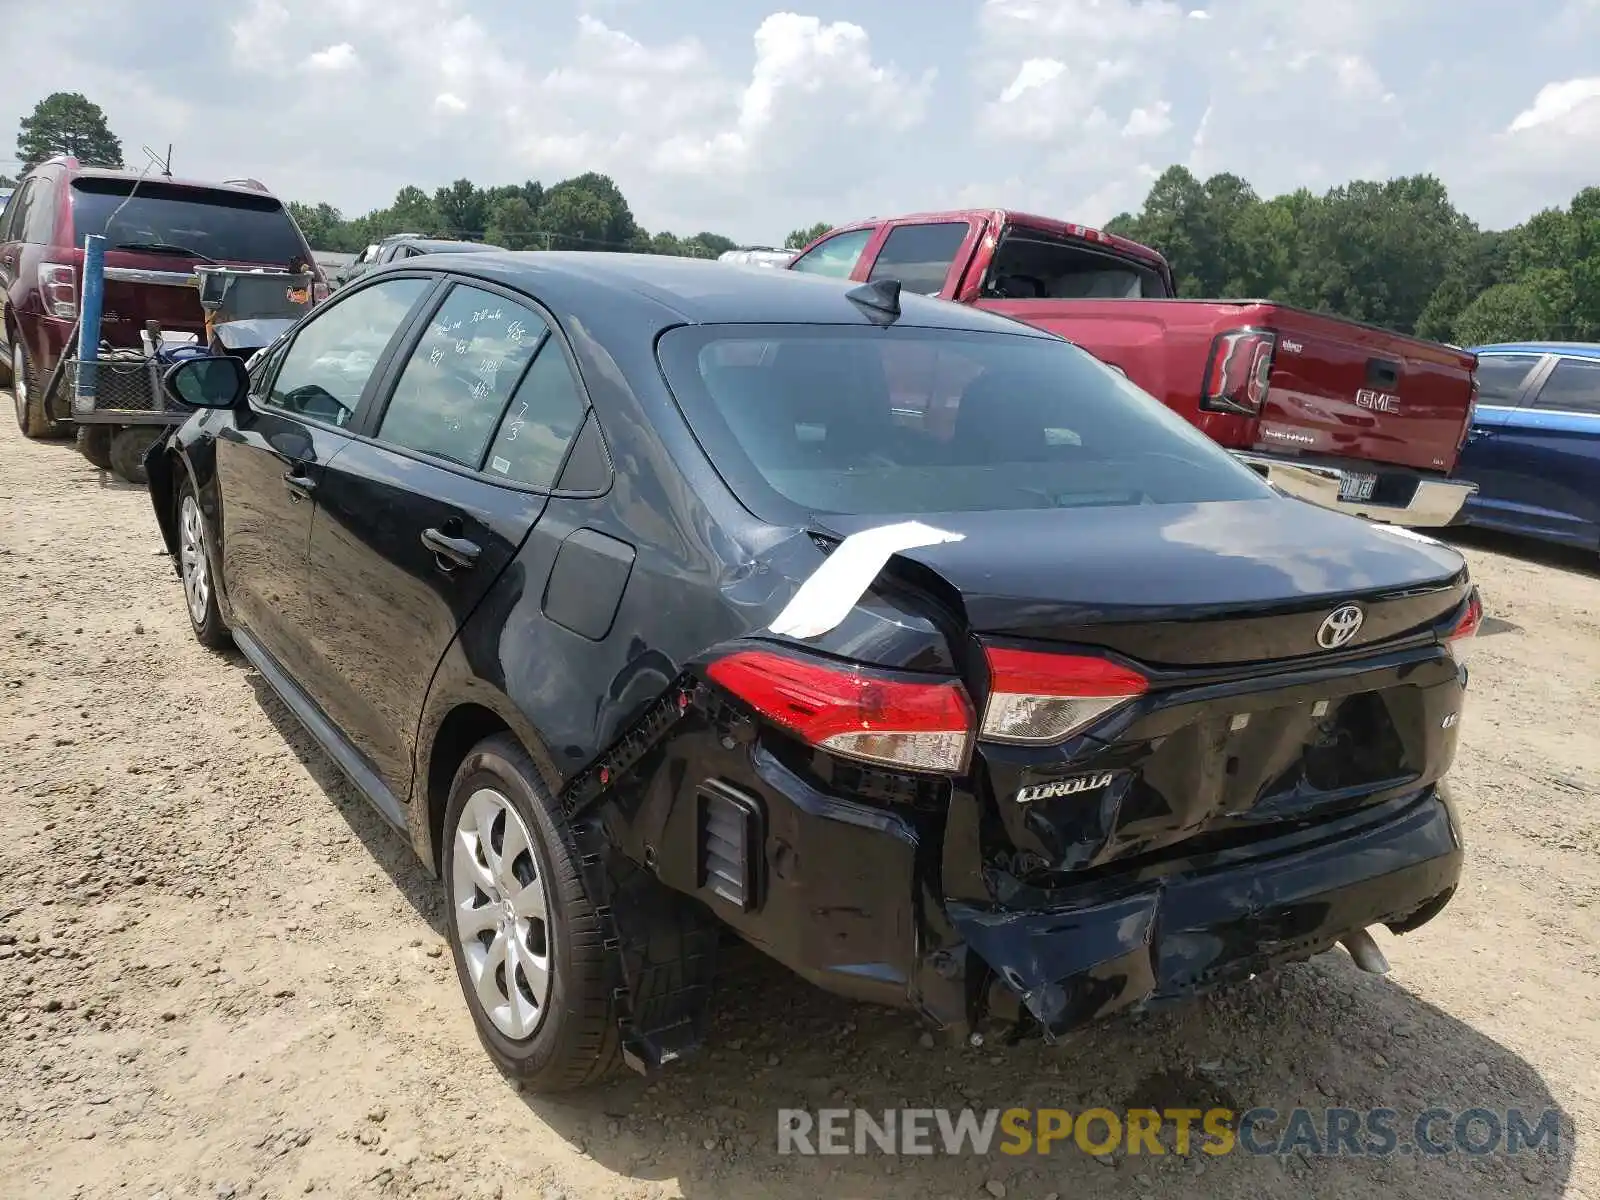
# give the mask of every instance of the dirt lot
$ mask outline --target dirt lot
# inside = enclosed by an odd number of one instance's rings
[[[593,1095],[558,1101],[519,1094],[481,1055],[453,978],[435,886],[241,660],[210,655],[194,643],[143,492],[104,479],[65,443],[25,444],[7,418],[0,446],[0,886],[0,1193],[7,1197],[382,1195],[437,1197],[908,1197],[1185,1196],[1600,1197],[1600,569],[1583,558],[1475,541],[1467,550],[1495,621],[1473,651],[1473,684],[1456,775],[1470,855],[1463,893],[1438,921],[1404,940],[1380,935],[1394,974],[1368,977],[1335,953],[1166,1015],[1110,1021],[1065,1047],[935,1048],[902,1016],[836,1002],[746,954],[729,966],[709,1053],[651,1083],[629,1076]],[[774,1131],[779,1107],[972,1105],[1367,1106],[1562,1110],[1557,1154],[1377,1158],[1141,1156],[779,1158]]]

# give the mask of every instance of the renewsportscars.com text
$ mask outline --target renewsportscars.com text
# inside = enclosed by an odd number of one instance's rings
[[[1062,1108],[908,1109],[871,1111],[860,1109],[778,1110],[777,1149],[780,1154],[819,1155],[899,1154],[904,1155],[1017,1155],[1077,1152],[1099,1156],[1121,1150],[1130,1155],[1188,1154],[1273,1156],[1297,1152],[1312,1156],[1357,1156],[1558,1153],[1560,1122],[1557,1110],[1426,1109],[1408,1116],[1389,1108],[1272,1109],[1089,1109],[1075,1114]],[[1171,1151],[1162,1141],[1163,1131],[1171,1132]]]

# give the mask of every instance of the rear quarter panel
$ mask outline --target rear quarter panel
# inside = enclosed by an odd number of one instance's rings
[[[1212,340],[1216,333],[1251,323],[1254,306],[1167,300],[979,300],[973,305],[1058,334],[1126,373],[1131,380],[1225,447],[1242,449],[1253,445],[1256,421],[1239,415],[1201,411],[1199,399]]]

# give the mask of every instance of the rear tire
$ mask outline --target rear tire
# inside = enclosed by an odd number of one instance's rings
[[[27,438],[40,439],[61,436],[64,431],[63,425],[47,416],[44,406],[44,397],[37,394],[36,380],[22,340],[18,335],[12,342],[12,387],[15,411],[19,429]]]
[[[217,599],[216,578],[212,570],[209,552],[210,532],[192,482],[185,477],[178,491],[176,524],[179,546],[179,570],[184,589],[186,609],[194,635],[201,644],[213,650],[224,650],[231,642],[231,635],[221,615]]]
[[[138,485],[147,485],[148,476],[144,463],[144,455],[163,431],[160,426],[130,426],[117,429],[111,436],[109,454],[112,471],[125,481]]]
[[[567,1091],[597,1083],[621,1061],[618,1024],[609,985],[615,966],[604,944],[603,924],[566,837],[556,804],[527,753],[508,733],[481,741],[467,754],[452,783],[444,822],[441,851],[452,953],[464,995],[483,1046],[502,1071],[537,1093]]]
[[[79,425],[76,433],[77,447],[86,460],[99,469],[108,471],[113,470],[111,451],[112,430],[108,427],[101,425]]]

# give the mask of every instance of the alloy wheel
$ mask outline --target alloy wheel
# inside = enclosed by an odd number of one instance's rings
[[[534,837],[507,797],[487,786],[476,790],[464,804],[454,837],[452,873],[452,921],[473,988],[485,1016],[501,1034],[514,1040],[525,1040],[537,1030],[547,1008],[554,966],[545,871]]]
[[[191,619],[198,626],[205,623],[209,599],[209,566],[205,551],[203,521],[195,496],[187,493],[183,498],[180,510],[180,556],[181,574]]]

